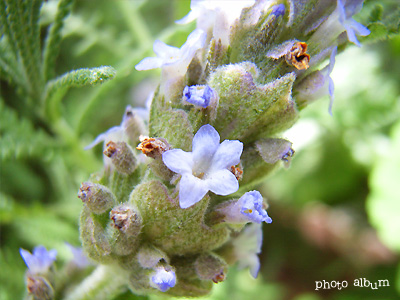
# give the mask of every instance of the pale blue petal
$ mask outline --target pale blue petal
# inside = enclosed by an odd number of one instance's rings
[[[334,83],[331,77],[329,77],[329,97],[330,95],[329,112],[331,116],[332,114],[332,110],[334,99]]]
[[[197,50],[204,47],[206,40],[207,35],[204,31],[200,29],[196,29],[189,35],[187,40],[185,44],[181,47],[181,55],[182,59],[192,59],[194,55]]]
[[[357,35],[364,36],[366,36],[370,34],[370,30],[368,28],[352,19],[350,20],[349,21],[349,26],[355,31]]]
[[[239,187],[238,181],[233,173],[226,169],[224,169],[212,173],[208,176],[206,180],[206,184],[209,190],[218,195],[223,195],[223,196],[231,194],[237,191]]]
[[[361,47],[361,45],[359,41],[358,41],[356,37],[355,32],[352,27],[351,27],[347,25],[345,25],[346,32],[348,37],[348,40],[353,43],[359,47]]]
[[[220,137],[218,133],[211,125],[208,124],[201,127],[195,135],[193,139],[192,145],[193,161],[195,165],[209,164],[214,154],[217,150],[219,145]]]
[[[345,26],[346,16],[345,8],[341,0],[337,0],[337,8],[339,12],[339,20],[342,25]]]
[[[48,252],[44,246],[35,247],[32,254],[28,251],[21,248],[20,253],[27,266],[31,273],[37,274],[46,272],[56,259],[57,251],[53,249]]]
[[[257,191],[252,191],[244,194],[239,200],[242,205],[240,212],[248,219],[248,221],[260,224],[263,222],[270,223],[272,222],[272,220],[262,206],[263,204],[263,199],[261,194]]]
[[[257,255],[253,255],[249,261],[250,274],[251,274],[253,278],[257,278],[260,268],[260,264],[259,257]]]
[[[332,74],[331,73],[333,70],[335,63],[335,59],[337,52],[337,47],[335,46],[332,50],[330,55],[330,59],[329,64],[328,74]]]
[[[239,164],[241,155],[243,150],[243,143],[237,140],[224,140],[219,146],[213,157],[211,168],[216,171],[222,169],[227,169],[238,164]]]
[[[174,47],[166,44],[163,42],[159,40],[156,40],[153,45],[153,50],[156,55],[161,58],[166,58],[175,57],[179,56],[179,48]]]
[[[197,19],[198,17],[198,11],[193,11],[192,9],[186,16],[179,20],[175,21],[176,24],[187,24]]]
[[[180,207],[184,209],[189,207],[193,205],[198,202],[205,196],[209,189],[206,185],[205,181],[198,178],[190,174],[184,174],[181,179],[179,186],[179,199]]]
[[[348,18],[349,18],[356,14],[362,9],[363,3],[364,0],[346,0],[345,6],[346,16]]]
[[[166,271],[166,270],[162,268],[156,270],[156,274],[153,276],[151,278],[153,285],[154,286],[158,289],[163,292],[165,292],[170,288],[174,287],[176,283],[176,276],[174,271]]]
[[[192,169],[193,163],[192,153],[183,151],[184,150],[178,149],[174,149],[166,151],[162,155],[162,159],[165,165],[172,171],[176,173],[183,174],[189,173],[190,174],[192,173]]]
[[[155,69],[161,67],[163,63],[163,61],[161,58],[155,57],[147,57],[149,58],[145,58],[135,66],[135,69],[139,71],[146,70]]]
[[[269,14],[274,15],[277,17],[282,16],[285,14],[285,8],[284,4],[277,4],[279,5],[274,5],[271,9],[271,13]]]
[[[86,150],[87,150],[92,148],[101,142],[103,142],[110,138],[114,135],[118,136],[123,135],[123,128],[120,126],[114,126],[105,132],[97,136],[95,140],[83,149]]]

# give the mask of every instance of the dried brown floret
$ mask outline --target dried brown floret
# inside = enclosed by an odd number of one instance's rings
[[[309,67],[310,55],[306,53],[307,49],[307,44],[304,42],[298,42],[286,53],[285,58],[286,62],[290,65],[292,65],[296,68],[300,70],[306,69]]]
[[[161,138],[157,138],[141,137],[140,139],[141,143],[136,147],[136,149],[141,150],[143,154],[154,159],[159,159],[162,157],[162,153],[163,153],[171,148],[170,147],[166,140]]]

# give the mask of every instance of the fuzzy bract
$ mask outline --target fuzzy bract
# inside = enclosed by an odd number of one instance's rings
[[[180,149],[174,149],[164,152],[162,158],[165,165],[171,170],[182,175],[179,186],[179,201],[181,208],[187,208],[193,205],[199,201],[210,191],[218,195],[228,195],[237,191],[239,186],[238,181],[229,168],[238,164],[243,150],[243,144],[237,140],[225,140],[220,145],[220,137],[217,131],[210,125],[208,124],[201,127],[194,137],[192,145],[192,152],[186,152]]]

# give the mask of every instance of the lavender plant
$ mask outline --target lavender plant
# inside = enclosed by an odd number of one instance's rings
[[[259,256],[262,240],[262,223],[273,222],[267,212],[268,204],[255,186],[280,166],[288,167],[294,154],[291,142],[280,137],[281,133],[292,126],[299,118],[299,112],[312,102],[324,96],[330,96],[329,110],[331,114],[335,88],[330,75],[333,69],[336,55],[350,43],[360,46],[358,38],[369,34],[370,30],[352,18],[362,8],[363,0],[349,0],[269,1],[265,0],[233,1],[228,7],[225,1],[192,1],[190,13],[176,23],[185,24],[196,20],[197,26],[180,49],[156,40],[153,47],[156,56],[143,59],[135,68],[140,72],[161,67],[161,80],[146,111],[128,105],[120,124],[99,135],[86,149],[103,143],[104,169],[81,184],[78,194],[83,203],[80,219],[80,235],[84,253],[99,266],[75,288],[60,291],[55,270],[51,266],[57,253],[39,247],[31,253],[21,249],[21,254],[28,267],[27,275],[28,299],[53,299],[58,292],[66,299],[108,299],[125,286],[138,296],[159,293],[175,296],[197,297],[208,294],[214,284],[226,280],[230,266],[238,263],[240,268],[249,268],[251,275],[256,278],[260,268]],[[114,70],[108,67],[90,70],[78,70],[52,81],[50,69],[55,55],[48,46],[43,53],[45,58],[42,65],[35,49],[26,49],[18,44],[23,42],[13,30],[13,2],[4,1],[2,9],[10,14],[2,17],[4,36],[1,41],[7,48],[19,47],[36,58],[34,67],[20,50],[20,57],[10,58],[9,64],[20,64],[24,77],[2,68],[14,84],[24,81],[22,92],[37,101],[45,101],[44,112],[55,109],[67,86],[100,83],[114,76]],[[56,32],[66,14],[67,1],[59,1],[59,14],[51,30],[47,45],[58,43]],[[84,269],[88,264],[77,252],[76,265]],[[16,2],[15,12],[23,8],[24,2]],[[36,19],[41,3],[32,1],[36,8]],[[38,73],[32,67],[40,68],[42,77],[31,76]],[[30,89],[38,84],[42,89]]]

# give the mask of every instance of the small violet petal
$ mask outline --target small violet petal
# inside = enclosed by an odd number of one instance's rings
[[[278,4],[280,5],[276,5],[272,7],[271,15],[272,14],[276,16],[276,17],[283,16],[285,13],[285,8],[284,4]]]
[[[162,155],[162,159],[165,165],[172,171],[176,173],[181,174],[192,173],[193,161],[192,157],[192,153],[183,151],[184,150],[178,149],[174,149],[166,151]]]
[[[222,169],[212,173],[211,174],[206,180],[208,188],[214,193],[218,195],[223,195],[223,196],[231,194],[237,191],[239,187],[238,181],[235,176],[232,172],[226,169]]]
[[[272,219],[268,216],[267,212],[263,209],[262,205],[263,203],[263,199],[261,195],[258,191],[252,191],[244,194],[239,201],[242,205],[240,212],[250,221],[256,223],[260,223],[264,222],[268,223],[272,223]]]
[[[204,108],[208,107],[214,98],[216,98],[216,94],[215,92],[210,86],[206,85],[206,86],[197,85],[195,86],[187,86],[184,88],[183,95],[183,100],[188,102],[196,106],[198,106]]]
[[[176,276],[174,271],[168,271],[163,268],[158,268],[155,275],[151,277],[151,281],[153,286],[160,290],[160,291],[165,292],[169,289],[175,286],[176,282]]]
[[[197,166],[201,165],[208,164],[212,157],[219,147],[220,137],[218,133],[212,126],[207,124],[201,127],[195,135],[193,139],[192,146],[193,159],[196,165]]]
[[[194,176],[187,174],[183,174],[179,186],[179,199],[180,207],[184,209],[189,207],[193,205],[198,202],[205,196],[209,189],[204,181]]]
[[[49,268],[53,263],[56,259],[57,251],[53,249],[48,252],[44,246],[35,247],[32,254],[28,251],[21,248],[20,253],[23,259],[31,273],[36,274],[43,273],[47,272]]]
[[[212,167],[216,169],[228,169],[232,166],[236,166],[240,161],[240,157],[242,153],[243,149],[243,143],[237,140],[224,140],[219,146],[217,150],[214,155],[212,163]]]

